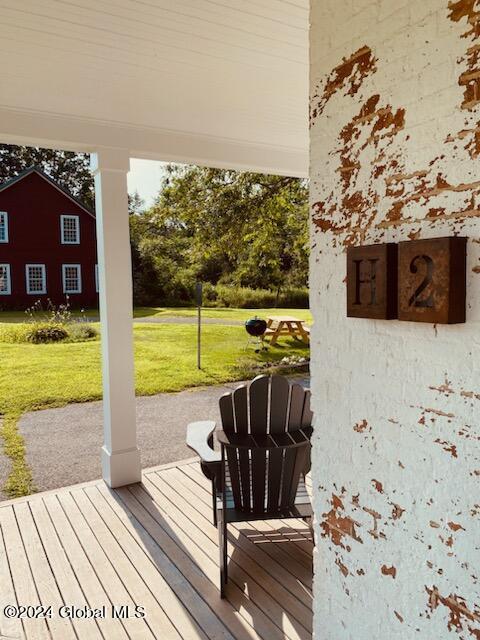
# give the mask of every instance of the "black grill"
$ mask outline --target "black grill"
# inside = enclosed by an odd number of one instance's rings
[[[248,334],[253,337],[258,337],[262,336],[265,332],[267,325],[266,321],[258,318],[254,318],[246,321],[245,323],[245,327]]]

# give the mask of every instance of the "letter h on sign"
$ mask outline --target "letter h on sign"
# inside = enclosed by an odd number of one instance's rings
[[[397,317],[397,245],[393,243],[389,243],[360,247],[350,247],[347,252],[347,317],[353,317],[379,319],[391,319]]]

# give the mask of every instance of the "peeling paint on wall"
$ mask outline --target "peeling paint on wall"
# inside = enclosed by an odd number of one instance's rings
[[[473,111],[465,118],[462,129],[447,134],[434,157],[426,162],[426,166],[411,172],[406,170],[404,152],[410,140],[414,143],[413,136],[404,130],[408,112],[407,108],[384,103],[379,93],[375,93],[364,100],[357,114],[339,130],[336,146],[329,152],[337,178],[329,192],[323,191],[321,199],[313,203],[313,223],[321,233],[328,231],[335,235],[343,247],[364,242],[370,237],[375,241],[383,241],[388,228],[428,220],[431,226],[448,219],[455,221],[454,232],[460,233],[464,219],[480,216],[480,180],[454,180],[447,175],[456,157],[466,153],[470,159],[476,159],[480,153],[480,120],[475,119],[475,108],[480,102],[480,11],[476,10],[478,3],[462,3],[458,8],[454,2],[450,6],[450,19],[456,22],[466,21],[470,28],[461,36],[474,43],[454,62],[458,68],[458,83],[466,88],[461,107]],[[372,48],[365,46],[335,67],[313,96],[312,126],[317,126],[327,103],[339,89],[349,87],[344,93],[344,97],[354,97],[368,76],[376,73],[380,59],[373,57]],[[369,62],[361,65],[354,62],[365,58]],[[418,232],[411,230],[414,238]]]
[[[321,524],[323,531],[323,535],[330,537],[333,543],[344,548],[348,551],[350,551],[349,543],[344,540],[350,538],[357,542],[362,542],[361,538],[357,535],[356,528],[358,525],[351,517],[342,515],[344,508],[342,501],[338,496],[332,495],[331,503],[333,508],[327,513],[323,514],[323,520]]]
[[[376,70],[376,61],[369,47],[363,46],[354,53],[343,59],[341,63],[333,69],[317,93],[312,96],[311,103],[311,121],[313,122],[323,111],[326,105],[333,95],[341,90],[344,90],[344,95],[354,96],[357,92],[366,76]]]
[[[313,407],[317,422],[313,450],[316,526],[315,629],[318,637],[333,640],[436,638],[462,640],[480,639],[480,267],[480,0],[393,3],[388,0],[362,0],[362,8],[347,17],[347,4],[316,0],[312,3],[311,182],[312,235],[311,284],[314,324],[311,335]],[[468,236],[467,324],[444,326],[345,318],[345,252],[348,245],[458,235]]]
[[[470,623],[480,624],[480,607],[477,605],[473,605],[473,610],[468,607],[465,598],[455,594],[451,594],[446,597],[441,595],[437,588],[434,586],[431,588],[426,587],[428,597],[428,607],[433,612],[441,605],[448,610],[448,618],[447,629],[450,631],[468,631],[472,637],[480,638],[480,630],[473,627]]]
[[[391,576],[394,580],[396,577],[396,568],[392,565],[391,567],[387,567],[384,563],[384,565],[382,565],[381,570],[382,575],[387,576]]]

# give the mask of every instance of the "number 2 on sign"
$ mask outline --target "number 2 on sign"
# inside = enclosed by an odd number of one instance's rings
[[[413,258],[410,264],[410,272],[414,274],[418,273],[418,263],[423,262],[425,269],[425,273],[424,278],[410,298],[409,301],[409,306],[428,308],[433,308],[433,297],[431,293],[426,297],[420,297],[427,287],[432,281],[433,277],[434,265],[432,258],[427,255],[418,255]]]

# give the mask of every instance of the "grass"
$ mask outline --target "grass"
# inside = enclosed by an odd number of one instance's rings
[[[256,315],[265,319],[269,316],[274,315],[288,315],[312,323],[312,315],[308,309],[290,309],[280,308],[258,309],[248,309],[226,308],[207,307],[202,309],[202,317],[229,320],[244,321]],[[135,309],[135,317],[155,316],[156,317],[196,317],[198,309],[190,307],[150,307],[148,308],[139,308]]]
[[[4,441],[4,450],[12,462],[12,472],[4,490],[11,497],[30,494],[34,489],[30,471],[26,463],[23,440],[17,429],[17,422],[23,412],[100,399],[102,395],[101,380],[100,341],[82,343],[32,344],[0,344],[0,414],[4,414],[0,432]],[[267,352],[258,354],[245,350],[247,339],[243,326],[204,325],[202,336],[203,354],[201,371],[196,368],[196,325],[134,324],[134,336],[137,395],[151,395],[156,393],[178,391],[189,387],[214,384],[241,379],[243,370],[255,361],[277,361],[286,355],[307,355],[308,346],[293,340],[282,340]]]
[[[214,318],[227,320],[244,321],[256,315],[262,318],[266,318],[271,315],[288,315],[293,316],[311,323],[312,319],[311,312],[307,309],[288,309],[284,308],[252,309],[220,308],[208,307],[202,309],[202,317],[207,318]],[[134,314],[134,318],[157,317],[196,317],[197,313],[197,309],[193,307],[135,307]],[[23,312],[7,311],[0,311],[0,322],[26,322],[26,316]],[[95,309],[90,309],[83,312],[73,312],[74,317],[79,317],[84,316],[91,319],[98,319],[100,313]]]
[[[0,435],[3,439],[4,443],[4,454],[10,458],[12,468],[4,488],[5,493],[11,497],[16,497],[30,494],[35,491],[31,470],[26,461],[26,452],[24,440],[20,433],[18,432],[17,425],[20,415],[11,413],[4,416],[0,427]]]

